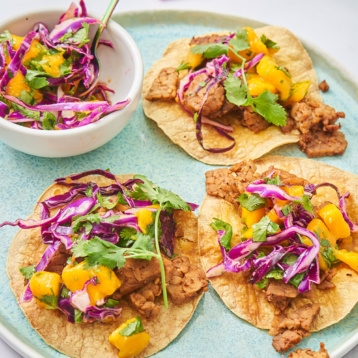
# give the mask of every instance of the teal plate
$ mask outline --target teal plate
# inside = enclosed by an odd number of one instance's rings
[[[29,215],[42,191],[52,183],[54,179],[72,173],[98,168],[110,168],[113,173],[139,173],[145,175],[160,186],[178,193],[187,201],[201,203],[205,193],[205,171],[215,168],[195,160],[168,139],[155,123],[145,117],[140,105],[128,125],[111,142],[94,151],[77,157],[49,159],[26,155],[0,143],[0,221],[25,218]],[[176,340],[154,357],[179,357],[281,357],[271,346],[272,338],[265,331],[257,329],[232,314],[221,301],[212,288],[204,296],[191,320]],[[133,36],[143,56],[145,71],[159,58],[167,45],[173,40],[217,30],[235,30],[243,26],[257,27],[264,24],[252,20],[211,13],[183,11],[156,11],[127,13],[114,16],[114,20],[120,23]],[[346,118],[342,120],[344,132],[349,143],[348,149],[343,156],[318,160],[358,174],[358,167],[355,154],[358,150],[358,143],[356,139],[358,106],[357,101],[358,87],[342,69],[314,46],[304,43],[311,57],[320,80],[326,79],[331,89],[322,96],[325,102],[346,114]],[[4,226],[1,230],[0,265],[0,335],[24,357],[64,357],[64,355],[50,348],[30,325],[19,308],[10,288],[5,266],[9,246],[18,229]],[[324,342],[332,358],[341,357],[358,343],[358,306],[346,318],[334,326],[313,334],[298,346],[317,350],[320,342]],[[304,156],[294,144],[276,150],[269,154],[303,157]]]

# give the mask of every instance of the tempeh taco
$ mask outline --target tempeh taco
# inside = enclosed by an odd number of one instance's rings
[[[251,161],[243,161],[230,168],[222,168],[206,172],[206,196],[199,211],[199,245],[202,264],[213,287],[229,309],[239,317],[259,328],[267,329],[273,337],[273,346],[278,352],[288,351],[313,331],[317,331],[341,321],[352,309],[358,301],[358,227],[355,223],[358,219],[358,179],[356,175],[310,159],[274,156]]]
[[[311,59],[299,40],[287,29],[275,26],[266,26],[255,30],[249,27],[242,28],[235,33],[210,34],[198,37],[179,39],[169,44],[161,59],[154,63],[145,76],[142,90],[143,108],[146,116],[154,120],[169,138],[193,157],[205,163],[217,165],[231,165],[241,160],[258,158],[275,148],[290,143],[299,143],[300,149],[310,157],[318,157],[342,154],[346,150],[347,143],[337,121],[344,116],[344,112],[337,112],[331,107],[323,103],[319,91],[319,84]]]
[[[192,211],[197,205],[187,203],[175,194],[156,186],[143,175],[115,175],[105,170],[94,170],[57,179],[41,196],[33,212],[27,220],[18,220],[1,224],[21,227],[11,245],[7,262],[7,269],[12,289],[23,311],[31,324],[47,343],[57,350],[71,357],[140,357],[149,356],[164,348],[173,341],[189,321],[202,295],[207,289],[207,281],[199,261],[197,239],[197,219]]]

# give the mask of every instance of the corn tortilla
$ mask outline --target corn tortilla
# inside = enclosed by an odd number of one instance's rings
[[[41,336],[47,344],[70,357],[90,358],[94,357],[109,358],[116,358],[119,351],[111,345],[108,340],[109,335],[122,323],[131,318],[138,316],[138,312],[125,303],[122,307],[122,314],[116,322],[109,324],[97,322],[86,324],[72,324],[67,321],[65,315],[58,310],[49,310],[41,308],[36,304],[34,299],[29,302],[22,302],[21,298],[24,291],[24,279],[18,268],[22,267],[37,264],[41,257],[46,247],[41,241],[40,230],[36,229],[20,230],[13,240],[9,250],[7,262],[7,272],[10,279],[10,284],[21,309],[33,327]],[[191,301],[180,306],[172,304],[170,300],[168,310],[162,305],[160,313],[157,317],[151,320],[142,318],[144,328],[150,335],[150,342],[146,349],[136,357],[146,357],[152,355],[166,347],[169,343],[173,341],[184,328],[191,318],[202,294]],[[188,256],[192,264],[200,265],[197,241],[197,218],[193,212],[175,211],[174,216],[177,223],[183,230],[183,236],[175,241],[175,253]],[[65,186],[54,184],[44,191],[38,201],[63,193],[68,190]],[[102,185],[109,184],[110,180],[93,176],[88,176],[80,180],[85,181],[92,180]],[[39,206],[37,205],[29,218],[39,220]],[[132,177],[131,175],[119,175],[118,178],[122,183]]]
[[[201,162],[213,165],[231,165],[245,159],[256,159],[276,148],[286,144],[299,142],[299,132],[295,130],[287,134],[283,134],[278,127],[272,126],[257,134],[240,125],[235,116],[229,114],[219,119],[222,123],[233,126],[234,132],[229,134],[235,138],[236,144],[232,150],[222,153],[212,153],[203,149],[198,142],[195,133],[195,125],[190,115],[185,112],[177,102],[155,101],[149,101],[144,98],[150,88],[152,83],[162,68],[171,67],[177,68],[184,59],[189,50],[190,39],[184,38],[172,42],[163,53],[162,58],[155,62],[146,74],[144,78],[142,90],[142,102],[145,115],[157,123],[167,136],[191,156]],[[310,80],[312,84],[309,90],[309,95],[317,99],[321,99],[318,89],[318,79],[309,55],[295,35],[285,28],[276,26],[266,26],[254,30],[260,36],[264,34],[280,46],[280,50],[273,56],[277,64],[288,69],[292,77],[293,83],[305,80]],[[203,132],[206,147],[225,147],[231,144],[227,139],[219,135],[216,130],[209,126],[203,126]]]
[[[270,329],[274,316],[274,306],[266,301],[263,291],[249,283],[247,273],[227,273],[210,279],[211,284],[228,308],[239,317],[259,328]],[[337,274],[331,279],[337,288],[326,290],[320,290],[313,286],[312,292],[305,298],[301,297],[295,298],[292,306],[293,310],[307,303],[318,303],[321,307],[318,315],[313,323],[312,331],[317,331],[336,323],[345,317],[353,308],[358,300],[358,273],[344,264],[340,264],[337,268]],[[358,176],[325,164],[304,158],[272,156],[259,159],[254,161],[258,172],[262,172],[272,166],[292,173],[313,183],[329,182],[336,185],[340,190],[341,194],[349,191],[351,194],[347,203],[347,209],[351,219],[355,222],[358,220]],[[239,235],[240,225],[240,219],[237,211],[232,204],[222,199],[206,195],[200,209],[198,220],[199,249],[204,272],[221,262],[222,258],[219,246],[217,242],[217,233],[209,226],[215,217],[231,224],[233,228],[233,235]],[[320,188],[314,205],[328,201],[337,203],[337,196],[335,190],[324,188]],[[349,249],[358,252],[358,234],[352,233],[352,242]]]

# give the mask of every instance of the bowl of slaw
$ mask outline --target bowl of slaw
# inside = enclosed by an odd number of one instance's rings
[[[12,77],[19,72],[26,73],[20,60],[16,66],[16,56],[22,59],[26,51],[16,55],[16,50],[9,49],[9,42],[2,42],[3,55],[0,59],[0,75],[2,70],[0,97],[0,140],[11,147],[27,154],[43,157],[66,157],[78,155],[97,149],[115,137],[127,125],[139,102],[143,76],[143,61],[139,50],[135,42],[128,32],[119,24],[111,19],[101,36],[101,44],[98,49],[101,66],[99,82],[106,91],[106,101],[89,96],[82,98],[72,98],[70,93],[64,96],[61,86],[67,86],[63,83],[45,99],[33,103],[25,102],[21,95],[16,96],[7,90]],[[0,34],[6,33],[18,36],[25,42],[31,43],[31,38],[26,37],[33,31],[40,32],[38,24],[48,29],[42,36],[47,39],[59,38],[65,35],[59,31],[66,31],[66,26],[62,24],[55,34],[51,32],[69,10],[50,10],[24,14],[13,18],[0,26]],[[28,118],[25,121],[23,117],[32,117],[28,114],[28,110],[41,114],[35,122]],[[93,27],[88,29],[88,38],[92,39],[98,24],[94,23]],[[59,123],[54,122],[54,116],[57,117],[59,113],[68,119]],[[83,18],[96,19],[87,13],[85,7],[82,11]],[[56,83],[57,79],[45,74],[46,80]],[[59,103],[50,102],[49,97],[56,95]],[[11,72],[9,68],[11,60],[15,70]],[[73,83],[77,80],[73,77],[65,81]],[[71,114],[76,114],[78,118],[71,121]],[[52,121],[48,122],[44,113],[50,117]],[[67,76],[71,77],[70,72],[67,68]],[[5,108],[11,103],[11,110]],[[77,66],[77,71],[81,70],[81,66]],[[52,123],[50,129],[48,123]],[[13,51],[10,57],[9,52]],[[1,71],[1,61],[3,66]]]

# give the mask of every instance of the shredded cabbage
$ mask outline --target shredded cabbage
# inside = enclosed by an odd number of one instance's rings
[[[263,282],[275,270],[276,279],[281,279],[285,283],[294,283],[300,293],[310,291],[312,283],[320,284],[318,257],[321,247],[320,240],[315,232],[308,230],[307,226],[314,216],[309,207],[304,204],[302,198],[289,195],[277,184],[269,184],[262,180],[258,180],[246,186],[246,192],[269,199],[278,216],[283,223],[279,231],[273,234],[268,233],[263,241],[255,241],[253,237],[243,241],[227,250],[221,243],[221,239],[229,230],[216,229],[220,248],[224,260],[207,271],[207,277],[215,277],[227,272],[237,273],[244,271],[250,271],[250,282],[258,284]],[[358,232],[358,225],[352,222],[347,213],[346,200],[350,193],[340,194],[336,186],[327,182],[316,185],[312,184],[305,186],[304,191],[307,200],[311,200],[318,188],[328,186],[336,191],[340,209],[352,232]],[[277,200],[287,200],[286,210],[276,204]],[[308,246],[302,242],[302,237],[308,238],[312,244]],[[274,175],[268,175],[271,179]],[[289,256],[291,261],[287,262]]]
[[[127,258],[135,258],[149,260],[154,256],[160,262],[161,255],[160,250],[170,257],[174,255],[174,241],[176,225],[174,219],[172,209],[195,210],[199,205],[185,202],[175,194],[155,186],[146,178],[138,175],[122,184],[115,175],[108,171],[96,169],[56,179],[55,183],[64,186],[68,189],[65,193],[52,196],[39,203],[40,213],[40,220],[20,219],[13,222],[6,221],[0,224],[0,228],[5,225],[16,226],[25,229],[40,228],[42,241],[47,247],[35,267],[35,271],[45,271],[50,265],[51,259],[59,252],[61,245],[72,254],[71,259],[82,258],[90,265],[97,264],[97,259],[103,259],[100,264],[106,266],[110,269],[119,268],[124,265]],[[101,306],[91,306],[86,295],[86,286],[75,292],[68,292],[58,298],[58,308],[67,316],[68,322],[76,322],[76,310],[80,312],[82,322],[92,322],[96,320],[103,320],[107,317],[118,317],[121,311],[118,307],[112,308]],[[153,220],[152,224],[147,224],[146,229],[141,227],[137,213],[145,207],[152,215]],[[111,179],[114,183],[107,185],[100,185],[90,180],[85,184],[79,180],[89,175],[96,175]],[[33,296],[28,284],[21,301],[31,300]],[[161,207],[160,202],[161,198],[165,198],[165,205]],[[159,243],[157,248],[155,241],[157,237]],[[159,219],[156,224],[154,217]],[[163,281],[165,286],[165,275]]]
[[[18,49],[15,45],[14,34],[9,34],[7,30],[2,34],[0,42],[0,116],[13,123],[40,130],[62,130],[80,127],[96,122],[109,113],[121,110],[129,103],[131,99],[125,99],[111,105],[107,94],[114,91],[100,83],[96,84],[92,90],[91,84],[95,81],[98,70],[92,61],[93,57],[90,48],[89,27],[101,23],[96,19],[88,17],[85,2],[81,0],[78,7],[72,3],[66,12],[61,16],[57,25],[50,31],[44,23],[35,23],[33,29],[22,39]],[[108,41],[100,41],[101,44],[113,47]],[[5,56],[9,58],[8,63]]]

